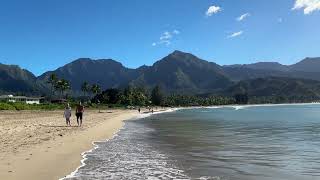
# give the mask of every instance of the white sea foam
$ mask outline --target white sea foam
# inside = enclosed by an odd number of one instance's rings
[[[312,105],[320,105],[320,103],[285,103],[283,104],[258,104],[242,105],[232,105],[222,106],[225,107],[231,107],[235,109],[235,110],[239,110],[252,107],[269,107],[286,106],[295,106]]]
[[[261,107],[284,106],[295,106],[312,105],[320,105],[320,103],[286,103],[282,104],[257,104],[239,105],[226,105],[208,106],[201,106],[189,107],[179,108],[182,109],[211,109],[228,108],[234,108],[235,110],[239,110],[248,108],[253,107]]]
[[[216,176],[203,176],[197,179],[198,180],[224,180],[220,177]]]
[[[152,113],[153,112],[146,113],[142,113],[138,115],[137,116],[137,117],[133,119],[139,119],[149,117],[152,115],[164,113],[173,112],[184,108],[169,108],[169,109],[161,111],[159,111]]]
[[[104,142],[106,142],[116,137],[117,136],[119,135],[117,134],[120,130],[124,129],[124,125],[123,127],[121,127],[118,131],[114,133],[112,137],[109,139],[107,139],[103,141],[96,141],[92,142],[92,143],[94,147],[91,149],[87,151],[81,153],[82,159],[80,162],[81,162],[81,165],[75,169],[76,170],[72,172],[68,175],[64,177],[59,179],[59,180],[63,180],[74,177],[77,177],[75,176],[77,172],[78,172],[80,168],[84,167],[86,165],[85,162],[87,159],[87,154],[92,152],[96,149],[99,148],[99,144],[98,146],[97,143]]]

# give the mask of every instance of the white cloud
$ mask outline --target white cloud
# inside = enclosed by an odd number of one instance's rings
[[[244,14],[243,14],[236,19],[237,21],[241,21],[250,16],[250,13],[246,13]]]
[[[281,23],[283,22],[283,19],[282,18],[278,18],[278,22]]]
[[[171,31],[173,32],[167,31],[166,31],[163,33],[161,35],[158,42],[156,42],[152,43],[152,46],[156,46],[161,44],[170,45],[172,40],[174,37],[175,36],[180,34],[180,31],[176,30]]]
[[[221,7],[217,6],[210,6],[207,11],[206,14],[208,16],[212,16],[212,15],[217,13],[221,11],[222,11]]]
[[[160,40],[170,40],[172,38],[172,34],[169,32],[168,31],[164,32],[160,37]]]
[[[227,37],[229,38],[233,38],[239,36],[243,34],[243,31],[239,31],[239,32],[232,33],[232,34]]]
[[[176,30],[174,30],[173,33],[174,34],[178,35],[179,33],[180,35],[180,31]]]
[[[296,0],[293,8],[291,9],[294,10],[302,9],[304,10],[304,14],[309,14],[313,12],[313,11],[320,10],[320,0]]]

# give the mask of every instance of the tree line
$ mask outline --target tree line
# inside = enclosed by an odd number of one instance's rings
[[[60,92],[59,93],[60,98],[67,98],[67,94],[65,94],[66,91],[71,90],[71,85],[69,81],[65,79],[59,79],[56,74],[51,74],[46,82],[50,85],[51,91],[50,95],[51,99],[56,95],[56,92]],[[92,84],[91,86],[88,82],[83,82],[83,84],[81,86],[81,91],[83,92],[83,96],[84,96],[96,95],[101,92],[101,88],[100,85],[96,84]]]
[[[70,89],[70,82],[67,80],[63,79],[59,79],[56,75],[57,74],[51,74],[48,79],[47,83],[50,84],[51,88],[51,92],[50,94],[51,98],[54,96],[56,91],[60,92],[60,96],[62,97],[64,96],[64,92]]]
[[[236,100],[232,97],[216,96],[211,96],[205,97],[190,95],[173,94],[169,95],[165,95],[160,86],[156,86],[150,91],[149,91],[142,87],[136,87],[128,86],[127,88],[121,89],[112,88],[108,89],[97,95],[92,99],[92,102],[97,103],[110,104],[114,104],[136,106],[148,106],[152,105],[159,106],[207,106],[218,105],[235,104]]]
[[[175,94],[167,95],[163,92],[160,86],[156,86],[150,90],[143,87],[139,87],[129,86],[125,88],[121,89],[115,88],[110,88],[103,91],[101,90],[101,86],[97,84],[90,84],[86,81],[82,83],[81,88],[84,97],[91,100],[92,103],[110,104],[114,104],[132,106],[148,106],[152,105],[161,106],[207,106],[216,105],[239,104],[247,104],[249,100],[247,94],[238,94],[232,97],[212,95],[203,97],[202,96],[190,95]],[[61,98],[67,98],[67,94],[64,93],[71,89],[71,85],[69,81],[64,79],[59,79],[55,74],[51,74],[48,79],[47,83],[49,83],[51,88],[51,98],[56,95],[58,91]]]
[[[143,87],[139,87],[129,86],[123,89],[111,88],[102,91],[101,86],[97,84],[90,84],[86,81],[81,84],[81,90],[84,98],[94,103],[140,106],[147,106],[151,105],[164,106],[207,106],[216,105],[239,104],[253,104],[276,103],[294,103],[311,102],[318,98],[317,97],[299,96],[249,96],[246,92],[235,94],[232,96],[225,96],[213,95],[202,97],[204,96],[191,95],[175,94],[167,95],[163,93],[160,86],[155,86],[151,91]],[[57,91],[59,96],[62,98],[67,98],[66,92],[71,89],[71,85],[69,81],[64,79],[59,79],[55,74],[51,74],[48,79],[47,83],[50,84],[51,90],[50,97],[56,96]]]

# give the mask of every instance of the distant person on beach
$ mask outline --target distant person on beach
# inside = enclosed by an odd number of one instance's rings
[[[82,121],[83,117],[84,107],[81,103],[80,101],[78,105],[77,104],[76,112],[77,122],[78,126],[82,126]]]
[[[67,105],[64,112],[64,116],[66,119],[66,124],[67,126],[71,126],[70,120],[71,114],[71,108],[69,104],[67,104]]]
[[[141,111],[140,106],[138,109],[139,114]]]

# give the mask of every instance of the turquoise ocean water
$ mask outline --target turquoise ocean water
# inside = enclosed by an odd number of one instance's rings
[[[320,105],[313,104],[305,105],[254,106],[242,106],[211,108],[182,109],[177,111],[153,115],[142,119],[127,121],[123,129],[110,141],[96,143],[98,148],[86,153],[85,165],[77,170],[69,179],[204,179],[227,180],[299,180],[320,179]]]

